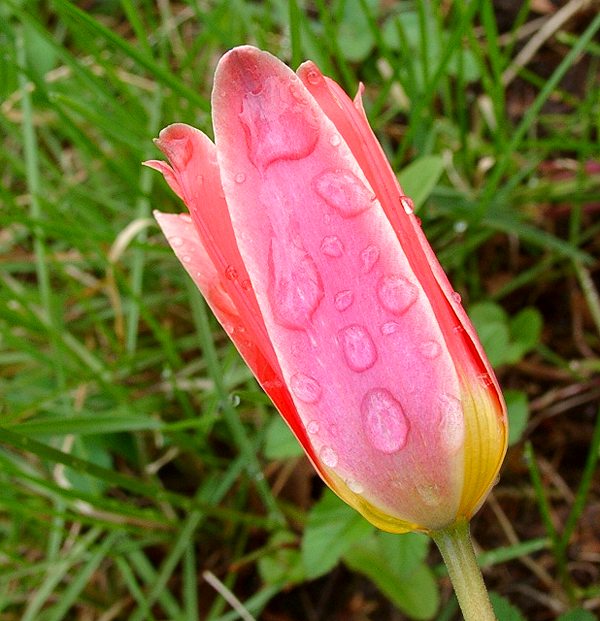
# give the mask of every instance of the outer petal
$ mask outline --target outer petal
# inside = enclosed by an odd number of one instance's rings
[[[465,429],[462,406],[462,373],[446,343],[445,324],[457,325],[456,315],[439,322],[439,308],[448,307],[423,254],[400,242],[371,180],[341,133],[293,73],[271,55],[246,47],[233,50],[220,61],[215,78],[213,109],[216,141],[221,177],[241,255],[250,276],[267,331],[304,426],[336,492],[380,527],[393,531],[440,528],[455,520],[461,502]]]
[[[173,250],[208,302],[213,312],[264,389],[289,425],[322,476],[326,476],[315,455],[283,379],[281,370],[265,330],[248,275],[241,259],[231,227],[216,165],[214,146],[200,131],[179,123],[164,129],[157,143],[170,158],[172,166],[158,160],[144,163],[162,172],[170,186],[186,203],[193,217],[155,212],[155,216]]]
[[[463,405],[467,430],[465,452],[467,459],[465,466],[465,483],[461,502],[460,513],[469,517],[479,505],[495,479],[506,451],[508,436],[507,430],[506,409],[498,382],[480,343],[474,328],[422,231],[418,221],[409,209],[404,208],[403,192],[367,120],[361,100],[362,84],[353,102],[335,82],[322,75],[314,63],[307,61],[298,70],[298,75],[324,112],[335,125],[353,153],[378,197],[387,216],[409,261],[431,299],[432,306],[442,330],[446,345],[451,350],[453,359],[462,363]]]

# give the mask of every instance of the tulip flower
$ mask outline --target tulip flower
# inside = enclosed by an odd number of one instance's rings
[[[270,54],[245,45],[228,52],[217,65],[212,100],[215,143],[198,130],[183,124],[168,125],[155,142],[170,162],[150,161],[145,164],[160,171],[191,215],[155,214],[169,243],[258,380],[296,436],[322,479],[343,499],[377,527],[392,532],[423,531],[433,536],[446,558],[457,541],[468,539],[465,526],[484,500],[497,477],[507,446],[507,415],[498,382],[468,318],[421,229],[410,199],[405,196],[367,121],[359,93],[353,101],[310,61],[294,72]],[[463,559],[452,573],[464,574]],[[474,618],[487,619],[480,608]],[[467,588],[477,590],[476,579]]]

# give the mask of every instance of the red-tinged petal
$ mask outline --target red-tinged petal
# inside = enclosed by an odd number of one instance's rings
[[[437,316],[438,299],[431,300],[428,288],[435,280],[418,243],[403,243],[390,223],[375,173],[353,152],[347,130],[337,126],[291,70],[269,54],[245,46],[225,54],[217,69],[213,97],[213,117],[221,178],[241,255],[251,279],[264,323],[299,414],[324,470],[329,473],[337,493],[387,531],[439,527],[453,521],[461,499],[463,458],[460,448],[465,431],[460,415],[447,422],[448,402],[461,400],[461,380]],[[429,276],[421,279],[424,262]],[[351,105],[358,123],[360,113]],[[395,180],[384,182],[397,188]]]
[[[223,276],[218,272],[201,242],[191,218],[186,214],[168,214],[155,211],[154,215],[164,234],[176,255],[208,303],[211,309],[234,343],[243,358],[263,388],[289,425],[319,471],[323,471],[314,453],[303,426],[299,419],[293,402],[281,375],[279,367],[273,368],[259,345],[258,335],[252,331],[252,326],[244,321],[226,290]]]

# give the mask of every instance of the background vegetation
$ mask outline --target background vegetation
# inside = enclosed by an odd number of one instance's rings
[[[270,621],[457,619],[457,608],[436,552],[418,535],[392,537],[376,531],[324,490],[283,425],[195,291],[150,217],[152,207],[178,212],[182,207],[158,175],[139,163],[158,154],[150,140],[169,122],[186,121],[210,133],[209,100],[213,70],[220,55],[235,44],[254,43],[295,66],[308,57],[353,93],[363,80],[369,117],[407,191],[414,196],[424,228],[480,330],[510,402],[511,445],[500,483],[472,526],[500,620],[594,621],[600,609],[600,480],[594,476],[599,449],[600,345],[600,159],[599,12],[595,1],[504,1],[249,0],[4,0],[0,5],[0,130],[0,620],[160,621],[259,619]]]

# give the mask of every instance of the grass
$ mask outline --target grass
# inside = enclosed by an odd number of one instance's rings
[[[569,19],[537,12],[527,1],[512,13],[488,0],[467,3],[421,2],[381,3],[370,0],[154,2],[128,0],[75,4],[67,0],[6,0],[0,7],[1,76],[0,225],[0,619],[32,621],[90,620],[177,621],[458,618],[436,553],[417,538],[402,537],[394,554],[421,569],[410,575],[390,566],[386,581],[420,579],[395,601],[373,568],[355,565],[383,540],[331,502],[279,424],[278,418],[168,248],[151,218],[151,209],[182,210],[159,176],[139,164],[157,153],[151,139],[171,121],[188,122],[211,134],[209,102],[213,68],[222,52],[235,45],[252,42],[295,66],[308,57],[353,93],[362,80],[368,116],[397,171],[414,162],[429,185],[418,211],[425,231],[471,312],[511,399],[511,419],[518,432],[491,500],[475,518],[473,529],[499,618],[592,620],[600,607],[600,563],[597,524],[600,500],[597,472],[599,445],[600,300],[598,296],[600,173],[598,146],[600,110],[598,15],[582,7]],[[322,527],[329,510],[358,548],[340,549],[323,559],[340,534]],[[409,600],[411,594],[433,602],[433,612]],[[534,50],[530,41],[542,29],[546,36]]]

